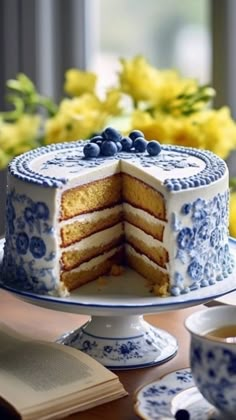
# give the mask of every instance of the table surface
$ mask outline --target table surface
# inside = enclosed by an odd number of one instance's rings
[[[191,308],[145,316],[145,319],[151,324],[166,330],[177,338],[179,346],[177,355],[167,362],[157,366],[147,368],[123,371],[115,371],[129,394],[128,396],[107,404],[102,405],[86,411],[75,414],[69,417],[70,420],[82,419],[83,420],[101,419],[124,420],[134,420],[139,418],[135,413],[133,406],[135,391],[143,385],[156,380],[162,376],[172,371],[189,366],[189,345],[190,337],[184,326],[184,321],[187,316],[193,312],[203,309],[203,305],[199,305]],[[41,308],[24,302],[7,292],[0,290],[0,307],[1,321],[10,327],[32,338],[53,341],[64,333],[79,327],[87,321],[89,317],[85,315],[78,315]]]

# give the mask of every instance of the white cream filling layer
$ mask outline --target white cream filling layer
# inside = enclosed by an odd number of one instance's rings
[[[157,269],[162,272],[164,273],[168,272],[167,271],[151,260],[144,254],[142,254],[142,260],[155,269]],[[134,248],[130,245],[126,243],[125,246],[125,251],[126,253],[134,256],[135,257],[140,259],[141,258],[139,253],[136,252]]]
[[[70,272],[78,272],[83,271],[90,270],[94,268],[98,265],[105,261],[109,258],[111,258],[114,254],[122,249],[122,246],[118,247],[116,247],[109,251],[103,254],[91,259],[90,261],[82,263],[79,267],[73,268],[75,269],[70,270]]]
[[[78,251],[90,248],[97,247],[95,248],[105,245],[109,243],[113,240],[119,238],[123,233],[124,232],[123,227],[123,223],[121,222],[111,227],[93,234],[88,237],[83,239],[75,244],[73,244],[63,249],[62,248],[62,252],[74,251]]]

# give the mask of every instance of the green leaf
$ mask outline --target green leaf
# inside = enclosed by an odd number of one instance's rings
[[[34,83],[33,83],[29,77],[28,77],[23,73],[19,73],[17,76],[17,78],[20,84],[22,91],[28,94],[31,94],[35,92],[36,90]]]

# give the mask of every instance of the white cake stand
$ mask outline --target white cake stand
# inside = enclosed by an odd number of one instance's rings
[[[61,298],[39,295],[14,289],[3,285],[1,287],[13,293],[22,300],[38,306],[59,311],[90,315],[91,319],[84,325],[76,330],[64,334],[57,342],[77,348],[85,352],[110,369],[126,369],[141,368],[162,363],[173,357],[177,353],[178,345],[176,338],[163,329],[154,327],[143,319],[143,315],[181,309],[204,303],[223,295],[236,290],[236,271],[226,279],[206,288],[201,288],[184,295],[175,297],[159,298],[152,295],[147,288],[145,279],[129,268],[122,276],[114,277],[105,276],[105,281],[102,285],[97,281],[92,282],[71,293],[69,297]],[[230,238],[230,248],[236,259],[236,241]]]

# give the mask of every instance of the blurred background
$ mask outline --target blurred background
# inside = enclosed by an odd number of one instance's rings
[[[65,70],[72,67],[95,71],[99,76],[100,89],[115,84],[119,57],[130,58],[141,53],[152,65],[160,69],[169,68],[178,69],[184,76],[196,78],[202,83],[210,83],[217,91],[214,106],[219,107],[225,105],[230,106],[233,117],[236,118],[236,85],[234,81],[236,70],[236,59],[234,39],[236,39],[236,2],[232,0],[144,0],[0,0],[0,110],[6,109],[5,94],[5,82],[10,78],[15,78],[17,73],[23,72],[30,77],[41,93],[57,101],[61,100]],[[0,199],[0,235],[4,232],[5,171],[0,171],[1,194]],[[235,157],[233,152],[229,158],[230,171],[234,176]]]

